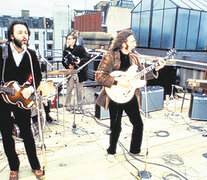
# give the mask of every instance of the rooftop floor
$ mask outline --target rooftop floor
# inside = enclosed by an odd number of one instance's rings
[[[66,111],[65,108],[60,108],[51,110],[51,116],[56,120],[52,123],[45,122],[43,130],[44,142],[46,149],[45,154],[40,148],[42,143],[36,135],[36,141],[38,154],[41,164],[45,169],[45,179],[52,180],[60,179],[65,180],[133,180],[141,179],[164,180],[174,179],[173,180],[207,180],[207,121],[191,120],[188,115],[190,103],[190,94],[187,94],[182,113],[180,111],[182,100],[183,93],[178,94],[174,100],[164,101],[164,107],[162,110],[150,112],[150,116],[146,117],[143,114],[144,128],[144,135],[142,149],[145,155],[136,157],[132,156],[128,153],[131,137],[131,131],[132,127],[126,115],[122,119],[122,130],[117,149],[114,162],[109,162],[106,158],[106,151],[109,141],[108,129],[109,119],[97,119],[95,116],[95,103],[94,92],[98,91],[98,88],[88,87],[84,90],[85,95],[84,112],[80,114]],[[31,180],[36,179],[30,168],[24,148],[23,143],[16,138],[16,147],[21,162],[19,176],[19,180]],[[2,142],[0,139],[0,180],[8,180],[10,171],[3,149]],[[60,102],[66,97],[61,95]],[[75,121],[76,128],[73,127]]]

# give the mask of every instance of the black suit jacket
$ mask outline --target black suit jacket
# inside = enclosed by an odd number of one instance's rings
[[[35,80],[36,88],[38,87],[42,79],[42,76],[38,60],[37,59],[36,53],[34,50],[28,49],[27,49],[31,56],[32,60],[32,67],[30,64],[29,56],[25,51],[25,55],[24,53],[23,58],[19,66],[20,67],[17,67],[12,53],[11,50],[10,45],[8,45],[8,56],[6,60],[6,62],[5,71],[3,75],[4,77],[4,82],[12,81],[13,80],[17,81],[20,85],[23,85],[28,79],[31,73],[31,68],[33,68]],[[0,48],[0,80],[2,83],[2,73],[4,61],[2,57],[2,48]],[[34,85],[33,83],[30,85]]]

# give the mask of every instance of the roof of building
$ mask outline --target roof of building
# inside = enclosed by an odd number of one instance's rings
[[[112,35],[105,32],[80,32],[80,34],[83,38],[84,36],[84,39],[108,39],[109,40],[113,38],[113,36]]]
[[[194,9],[194,10],[207,11],[207,1],[205,0],[169,0],[177,6],[181,8]]]

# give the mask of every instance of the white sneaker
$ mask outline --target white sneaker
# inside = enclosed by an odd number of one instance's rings
[[[115,155],[110,154],[106,154],[106,158],[109,162],[113,163],[115,160],[116,162]]]

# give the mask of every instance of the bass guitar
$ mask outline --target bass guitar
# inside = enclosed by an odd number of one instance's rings
[[[131,65],[126,72],[117,70],[110,73],[110,74],[118,83],[117,85],[113,85],[109,88],[110,87],[105,87],[106,92],[109,97],[114,101],[118,103],[125,103],[131,100],[134,95],[136,89],[139,88],[143,87],[146,83],[146,81],[145,80],[141,80],[141,77],[145,75],[147,73],[151,71],[157,66],[159,65],[159,61],[157,61],[157,62],[153,64],[139,72],[138,67],[137,65]],[[165,60],[174,58],[174,57],[177,53],[175,49],[170,49],[172,50],[168,51],[167,56],[163,58]],[[125,81],[129,82],[130,85],[128,86],[119,85],[119,81]]]
[[[2,86],[0,86],[0,92],[5,102],[11,104],[16,105],[20,108],[25,109],[30,109],[34,107],[35,105],[34,96],[32,95],[31,94],[30,98],[26,99],[23,97],[22,92],[24,89],[30,86],[29,84],[23,84],[21,87],[17,81],[9,81],[11,82],[7,82]]]

